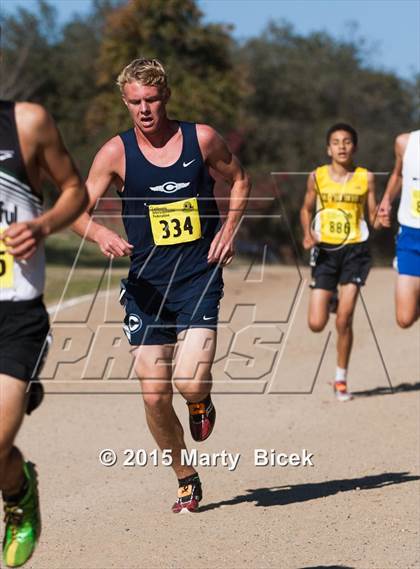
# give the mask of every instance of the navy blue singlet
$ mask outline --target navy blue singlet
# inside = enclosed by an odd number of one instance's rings
[[[193,294],[192,286],[201,289],[206,278],[210,279],[218,289],[222,286],[221,269],[207,263],[207,256],[211,242],[220,226],[219,213],[213,192],[214,182],[203,159],[197,137],[196,124],[186,122],[179,122],[182,135],[182,151],[179,158],[172,166],[160,167],[149,162],[139,148],[134,129],[119,134],[124,144],[126,166],[124,188],[119,194],[122,200],[122,214],[128,242],[134,246],[131,258],[129,281],[151,285],[159,290],[164,290],[170,283],[173,290],[183,290],[183,283],[189,283],[187,294]],[[171,245],[155,245],[152,233],[149,211],[151,205],[171,203],[197,197],[201,228],[201,238],[191,242]]]

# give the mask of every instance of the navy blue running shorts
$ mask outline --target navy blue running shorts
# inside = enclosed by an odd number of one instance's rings
[[[130,344],[134,346],[145,345],[152,345],[175,344],[180,333],[188,328],[204,328],[217,330],[220,301],[223,295],[223,288],[210,287],[207,291],[205,285],[200,292],[196,291],[189,297],[172,295],[165,297],[163,293],[150,285],[134,284],[123,279],[119,302],[125,307],[126,314],[124,320],[123,329]]]

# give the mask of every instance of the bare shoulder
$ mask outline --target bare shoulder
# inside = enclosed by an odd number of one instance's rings
[[[124,145],[120,136],[116,135],[105,143],[100,149],[96,155],[95,159],[98,158],[102,160],[107,160],[112,162],[120,160],[124,155]]]
[[[372,172],[368,170],[367,171],[367,179],[368,183],[370,183],[374,181],[375,177],[373,173],[374,172]]]
[[[396,137],[395,142],[395,148],[396,152],[400,154],[402,156],[406,149],[410,133],[401,133]]]
[[[120,137],[117,135],[106,142],[98,151],[94,158],[92,166],[91,173],[95,172],[95,176],[99,173],[102,175],[116,174],[122,178],[125,165],[125,154],[124,145]]]
[[[17,102],[15,106],[15,110],[16,114],[19,118],[25,118],[25,119],[39,123],[41,123],[49,118],[49,114],[47,110],[41,104],[29,102]]]
[[[205,124],[196,124],[197,132],[197,136],[199,143],[201,149],[204,157],[206,157],[212,152],[218,149],[222,149],[226,147],[226,143],[223,138],[214,128],[209,125]]]
[[[47,130],[55,126],[54,120],[45,108],[41,104],[26,102],[17,102],[15,108],[15,114],[16,120],[19,130],[24,132],[33,137],[35,137],[40,135]]]
[[[197,134],[200,140],[204,141],[209,140],[217,139],[217,138],[221,139],[222,138],[213,127],[209,126],[211,125],[197,123],[196,127],[197,129]]]
[[[307,179],[307,189],[309,190],[313,190],[315,186],[316,169],[315,169],[310,172],[309,173]]]

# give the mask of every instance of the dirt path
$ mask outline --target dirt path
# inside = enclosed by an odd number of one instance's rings
[[[335,355],[334,334],[309,335],[306,327],[307,285],[293,269],[269,269],[262,273],[257,267],[248,274],[241,268],[226,272],[218,362],[215,367],[215,401],[218,412],[217,428],[209,441],[196,448],[203,453],[229,452],[242,454],[235,471],[220,465],[200,469],[205,491],[201,514],[176,516],[169,511],[176,489],[173,471],[166,466],[123,467],[123,449],[155,449],[148,431],[136,382],[122,379],[130,376],[127,342],[117,342],[120,310],[112,299],[104,316],[106,297],[102,296],[89,313],[87,305],[72,307],[63,312],[46,373],[52,375],[64,344],[61,356],[90,346],[91,359],[60,367],[54,379],[45,383],[49,392],[42,407],[25,423],[18,444],[39,467],[43,517],[42,541],[30,566],[35,569],[274,568],[410,569],[419,567],[419,349],[419,327],[402,332],[394,323],[392,271],[375,269],[362,295],[386,365],[385,370],[361,301],[355,319],[356,338],[349,380],[358,397],[348,405],[334,402],[329,382],[333,376]],[[255,467],[253,450],[257,448],[300,454],[303,448],[313,455],[314,466]],[[119,459],[115,467],[102,467],[97,456],[104,447],[116,450]],[[174,402],[186,429],[187,419],[185,405],[178,395]],[[100,359],[106,348],[117,356],[116,362]],[[104,367],[108,381],[95,380]],[[99,338],[97,325],[106,320]],[[391,395],[388,376],[396,390]],[[82,328],[91,330],[89,339]]]

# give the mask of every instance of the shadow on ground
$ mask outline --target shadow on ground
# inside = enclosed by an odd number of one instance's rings
[[[327,565],[329,566],[321,565],[316,565],[318,566],[302,567],[298,569],[355,569],[355,568],[347,566],[341,565]]]
[[[318,566],[302,567],[298,569],[355,569],[355,568],[347,566],[341,565],[327,565],[329,566],[321,565],[316,565]]]
[[[415,383],[402,383],[397,386],[393,387],[378,387],[372,390],[358,391],[352,392],[354,397],[367,397],[383,395],[388,395],[397,393],[401,392],[405,392],[420,391],[420,381]]]
[[[408,471],[398,473],[386,473],[351,479],[335,480],[316,483],[300,484],[292,486],[286,486],[250,489],[246,490],[246,494],[239,495],[229,500],[207,504],[199,508],[201,512],[208,511],[221,507],[232,506],[244,503],[250,503],[255,502],[255,506],[262,507],[280,506],[317,499],[334,495],[341,492],[354,491],[361,491],[381,488],[387,486],[419,480],[420,476],[409,475]]]

